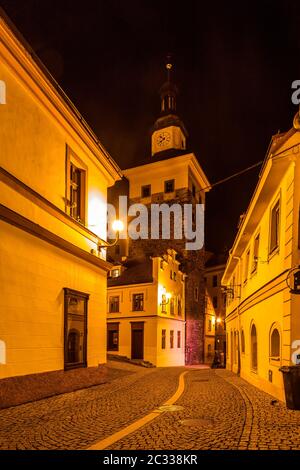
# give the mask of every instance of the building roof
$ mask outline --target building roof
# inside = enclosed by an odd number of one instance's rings
[[[135,284],[139,284],[153,282],[152,265],[152,259],[149,257],[141,257],[139,258],[132,258],[124,263],[123,264],[123,269],[121,275],[118,277],[112,278],[108,278],[107,286],[111,287]]]

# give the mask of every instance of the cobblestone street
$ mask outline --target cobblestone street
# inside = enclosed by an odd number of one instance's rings
[[[184,392],[176,403],[180,408],[175,411],[158,412],[156,419],[111,445],[110,449],[178,449],[233,449],[300,449],[300,412],[287,410],[283,403],[271,404],[272,397],[258,390],[230,372],[222,370],[171,368],[157,369],[145,369],[125,364],[117,363],[109,366],[122,369],[110,383],[0,411],[0,449],[85,449],[97,442],[106,438],[155,410],[174,394],[178,386],[178,380],[181,373],[186,369]]]

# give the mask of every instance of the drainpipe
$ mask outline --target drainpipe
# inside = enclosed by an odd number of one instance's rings
[[[238,298],[239,300],[237,307],[238,319],[238,336],[237,334],[238,342],[238,362],[237,375],[241,376],[240,375],[241,365],[241,360],[240,341],[240,326],[241,328],[240,321],[240,309],[239,309],[241,290],[241,286],[239,295],[240,294]],[[233,256],[232,258],[237,260],[240,261],[242,257],[238,256]],[[242,282],[242,280],[241,279],[237,282],[240,282],[240,287]]]

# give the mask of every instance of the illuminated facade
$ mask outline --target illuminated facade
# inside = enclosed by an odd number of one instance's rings
[[[226,356],[226,333],[225,326],[226,304],[226,295],[223,291],[221,284],[222,277],[225,269],[225,264],[222,263],[223,257],[219,257],[214,255],[206,262],[205,279],[207,293],[212,303],[216,318],[215,329],[215,343],[214,348],[222,366],[225,366]]]
[[[108,353],[123,356],[135,360],[148,362],[156,366],[182,366],[185,362],[185,276],[179,269],[179,263],[176,258],[176,252],[168,249],[165,254],[155,257],[132,258],[121,264],[114,265],[110,273],[108,280],[107,335],[107,345]]]
[[[151,157],[132,168],[127,168],[123,172],[128,182],[128,195],[130,204],[140,203],[150,208],[151,204],[165,204],[169,206],[179,204],[183,208],[185,204],[190,204],[195,209],[196,204],[205,204],[205,195],[210,186],[205,174],[194,153],[187,149],[187,132],[176,111],[177,89],[168,76],[168,81],[163,85],[160,91],[161,103],[161,112],[152,129],[151,142]],[[186,239],[177,239],[174,235],[174,225],[171,224],[170,239],[161,238],[162,228],[162,223],[159,227],[160,238],[155,239],[147,238],[134,240],[130,240],[122,253],[111,253],[112,258],[119,259],[124,255],[133,258],[145,255],[158,256],[170,248],[177,251],[182,271],[187,274],[185,304],[186,324],[186,364],[198,364],[204,361],[205,311],[204,259],[205,255],[204,248],[188,251],[185,247]]]
[[[112,266],[98,253],[97,246],[106,236],[106,201],[107,187],[114,184],[121,172],[76,110],[50,75],[11,26],[0,18],[0,78],[5,84],[5,104],[0,104],[0,187],[0,239],[1,251],[0,274],[1,295],[0,336],[0,378],[86,366],[95,366],[106,361],[106,286],[107,272]]]
[[[216,324],[216,316],[214,307],[210,295],[206,289],[205,296],[205,328],[204,351],[204,362],[207,364],[212,364],[215,354],[215,346]]]
[[[299,118],[296,114],[293,129],[286,133],[276,135],[272,140],[254,193],[247,211],[242,221],[228,260],[222,282],[227,288],[226,332],[227,336],[227,368],[235,372],[239,372],[242,377],[263,390],[280,399],[284,399],[283,379],[280,366],[292,364],[292,355],[298,348],[300,336],[300,297],[291,293],[286,281],[292,268],[300,264],[299,223],[300,191],[300,170],[299,151],[300,147]]]

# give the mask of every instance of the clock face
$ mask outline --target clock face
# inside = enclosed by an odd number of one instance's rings
[[[156,142],[159,147],[163,147],[169,144],[171,139],[171,136],[169,132],[160,132],[157,137],[156,140]]]

